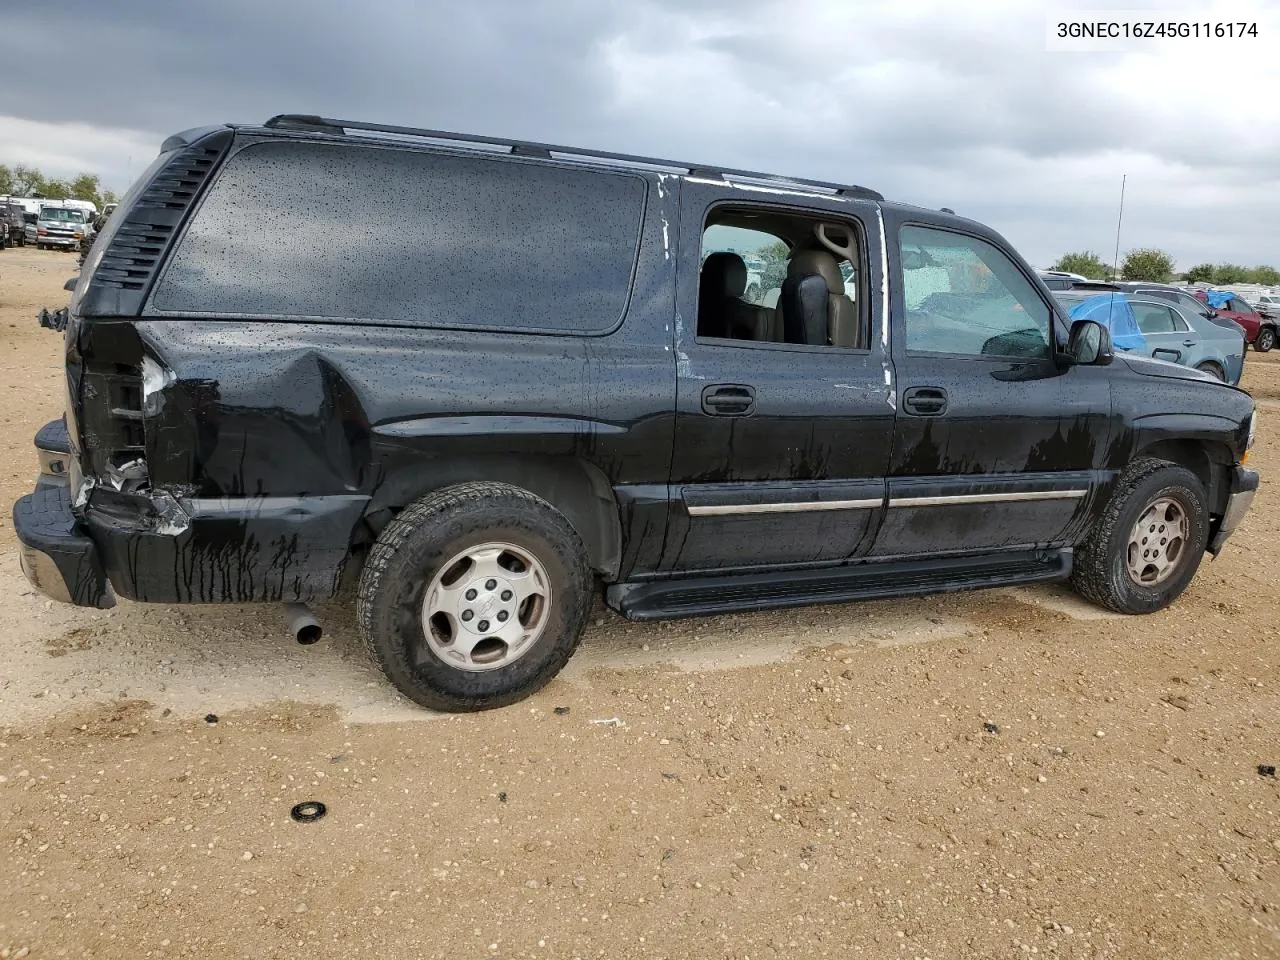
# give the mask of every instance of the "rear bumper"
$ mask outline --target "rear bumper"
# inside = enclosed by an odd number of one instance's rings
[[[174,603],[203,602],[306,601],[327,598],[336,592],[349,557],[352,532],[363,516],[369,497],[355,494],[300,497],[175,498],[165,493],[124,495],[104,487],[82,490],[88,500],[78,512],[72,509],[70,446],[64,419],[42,427],[34,439],[42,468],[34,491],[14,504],[13,518],[23,572],[36,589],[53,599],[82,606],[110,608],[119,596],[138,601]]]
[[[65,484],[38,486],[36,491],[18,500],[13,509],[13,524],[19,543],[20,566],[30,583],[50,598],[63,602],[104,609],[114,606],[116,601],[93,541],[79,529],[72,511],[69,486]]]
[[[1250,468],[1238,466],[1232,470],[1231,485],[1224,514],[1210,540],[1207,549],[1210,554],[1216,556],[1226,541],[1238,526],[1241,520],[1250,508],[1259,485],[1259,474]]]

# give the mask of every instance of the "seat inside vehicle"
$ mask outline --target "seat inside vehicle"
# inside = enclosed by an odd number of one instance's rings
[[[750,304],[742,299],[747,287],[748,271],[743,258],[735,253],[722,251],[710,254],[703,263],[699,283],[698,335],[702,337],[729,339],[764,340],[772,339],[773,316],[771,310]]]
[[[760,208],[744,209],[729,207],[712,210],[703,233],[704,259],[700,274],[697,330],[699,337],[764,343],[867,349],[866,323],[857,302],[861,257],[857,235],[849,225]]]

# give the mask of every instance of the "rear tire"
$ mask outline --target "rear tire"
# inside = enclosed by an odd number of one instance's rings
[[[428,495],[403,510],[380,534],[361,572],[357,601],[357,622],[366,647],[392,684],[407,697],[422,706],[445,711],[475,711],[507,705],[531,695],[554,677],[577,649],[593,598],[593,578],[581,539],[559,510],[532,493],[504,483],[474,482],[456,485]],[[486,636],[514,629],[511,642]]]
[[[1254,345],[1257,352],[1264,353],[1268,352],[1275,346],[1276,338],[1276,333],[1274,327],[1264,327],[1260,330]]]
[[[1135,461],[1120,477],[1112,497],[1075,555],[1071,584],[1082,596],[1106,608],[1125,614],[1151,613],[1170,605],[1186,588],[1198,569],[1207,545],[1209,514],[1205,489],[1198,478],[1189,469],[1163,460],[1145,458]]]
[[[1215,362],[1207,361],[1196,366],[1196,369],[1212,376],[1221,381],[1225,382],[1226,378],[1225,371]]]

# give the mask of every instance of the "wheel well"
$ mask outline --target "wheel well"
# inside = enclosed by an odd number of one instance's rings
[[[514,458],[497,456],[454,461],[418,461],[388,466],[387,474],[373,496],[353,546],[358,548],[371,542],[402,508],[433,491],[462,482],[481,481],[505,482],[539,496],[562,512],[582,539],[593,570],[608,578],[617,575],[621,557],[621,527],[618,509],[609,481],[596,466],[575,458]]]
[[[1192,471],[1203,484],[1208,495],[1211,513],[1221,513],[1225,506],[1228,487],[1228,474],[1232,461],[1230,454],[1226,447],[1219,444],[1199,442],[1192,440],[1165,439],[1148,445],[1138,452],[1138,457],[1152,457],[1176,463]]]

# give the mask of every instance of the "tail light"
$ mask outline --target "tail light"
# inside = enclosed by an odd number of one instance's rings
[[[148,486],[143,415],[143,372],[140,366],[122,363],[94,364],[85,370],[82,391],[84,401],[81,433],[90,472],[108,487],[124,493],[136,493]]]

